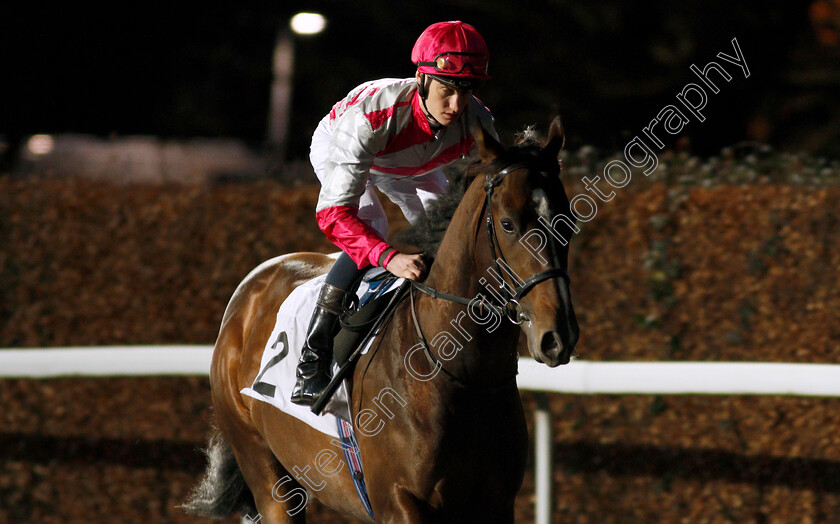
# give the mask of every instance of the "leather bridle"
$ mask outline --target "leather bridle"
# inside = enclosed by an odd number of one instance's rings
[[[507,301],[504,305],[509,320],[517,325],[522,322],[522,312],[518,302],[538,284],[546,280],[562,278],[568,283],[569,279],[567,270],[559,264],[559,258],[556,251],[553,237],[549,234],[553,268],[534,274],[516,287],[511,294],[507,286],[502,285],[501,289]],[[499,244],[494,224],[492,208],[492,198],[494,190],[508,174],[519,169],[531,167],[527,162],[520,162],[509,165],[494,175],[488,176],[485,186],[486,197],[484,205],[487,215],[486,222],[489,244],[493,261],[497,274],[501,278],[505,278],[501,268],[500,262],[509,267]]]
[[[515,286],[512,293],[507,285],[500,285],[499,291],[505,302],[500,305],[482,296],[482,305],[488,307],[499,315],[503,315],[514,324],[519,324],[525,319],[518,301],[525,296],[537,285],[547,280],[561,278],[568,283],[569,277],[567,270],[563,268],[552,235],[548,235],[553,268],[535,274],[518,284],[515,280],[511,287]],[[493,175],[488,175],[485,184],[485,197],[481,214],[486,214],[486,227],[489,245],[495,269],[497,276],[507,282],[504,275],[508,272],[502,270],[502,264],[510,268],[501,250],[494,223],[492,207],[492,198],[496,187],[498,187],[507,175],[519,169],[532,167],[528,162],[519,162],[508,165]],[[442,299],[467,306],[474,300],[438,291],[420,282],[411,281],[412,287],[436,299]]]
[[[505,303],[497,304],[482,295],[481,306],[487,307],[500,316],[504,316],[511,322],[518,325],[527,320],[519,303],[535,286],[547,280],[562,278],[568,283],[569,277],[567,270],[563,267],[552,235],[548,234],[551,256],[552,268],[533,275],[519,284],[511,291],[501,264],[510,268],[501,249],[494,224],[492,208],[492,198],[495,188],[499,186],[506,176],[519,169],[532,167],[529,162],[519,162],[508,165],[493,175],[487,175],[485,187],[485,197],[481,214],[486,214],[486,227],[491,254],[497,275],[505,284],[498,286]],[[469,383],[447,371],[434,356],[422,331],[415,311],[413,290],[415,289],[433,298],[445,300],[466,306],[471,304],[476,300],[439,291],[421,282],[409,281],[411,285],[409,298],[412,318],[425,356],[432,367],[440,370],[455,384],[464,388],[479,386],[486,389],[498,390],[514,380],[516,373],[496,385],[491,386]]]

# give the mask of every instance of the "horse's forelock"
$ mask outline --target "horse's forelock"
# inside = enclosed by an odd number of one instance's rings
[[[515,138],[514,145],[518,147],[525,147],[538,145],[542,142],[536,129],[535,125],[528,125],[523,130],[516,133]]]

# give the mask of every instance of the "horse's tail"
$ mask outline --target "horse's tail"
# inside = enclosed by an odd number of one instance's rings
[[[199,485],[194,488],[189,498],[182,507],[186,513],[206,518],[217,519],[223,519],[236,514],[256,514],[256,507],[253,496],[244,479],[231,448],[218,429],[214,429],[205,452],[208,462],[206,471]]]

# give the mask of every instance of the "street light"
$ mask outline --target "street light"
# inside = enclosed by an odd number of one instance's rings
[[[278,33],[273,54],[272,66],[273,76],[270,99],[270,109],[268,125],[268,144],[277,160],[285,161],[291,106],[291,98],[294,63],[294,40],[293,35],[314,35],[323,31],[326,26],[326,19],[322,14],[307,12],[302,12],[295,15],[289,20],[288,27],[282,25]]]
[[[290,26],[293,32],[300,35],[312,35],[317,34],[324,30],[326,23],[325,17],[318,13],[302,12],[293,16],[290,20]]]

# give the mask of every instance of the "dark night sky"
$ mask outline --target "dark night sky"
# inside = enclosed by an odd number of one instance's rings
[[[0,133],[13,142],[33,132],[76,132],[100,135],[152,134],[171,137],[233,136],[259,146],[265,137],[270,78],[270,57],[278,26],[292,14],[305,9],[319,10],[331,21],[325,34],[297,41],[291,156],[304,156],[313,127],[334,102],[355,85],[374,78],[410,76],[414,72],[408,58],[413,41],[428,24],[445,19],[464,19],[479,28],[490,45],[492,81],[478,94],[496,116],[503,140],[527,123],[545,127],[554,113],[562,113],[573,144],[592,143],[608,149],[620,148],[666,105],[686,83],[697,80],[689,71],[689,64],[706,65],[720,50],[732,54],[731,38],[737,37],[753,74],[748,80],[738,76],[708,100],[706,122],[690,125],[685,132],[697,152],[713,153],[721,147],[750,137],[795,147],[803,129],[832,127],[824,114],[836,109],[828,99],[836,99],[837,83],[804,87],[789,79],[812,68],[826,68],[836,76],[838,58],[816,45],[806,3],[791,5],[780,1],[741,7],[720,1],[622,3],[617,1],[596,4],[552,1],[521,3],[500,0],[410,3],[375,0],[362,5],[323,0],[309,3],[192,4],[114,3],[93,9],[67,3],[52,8],[42,4],[14,8],[0,23],[3,40],[5,98]]]

